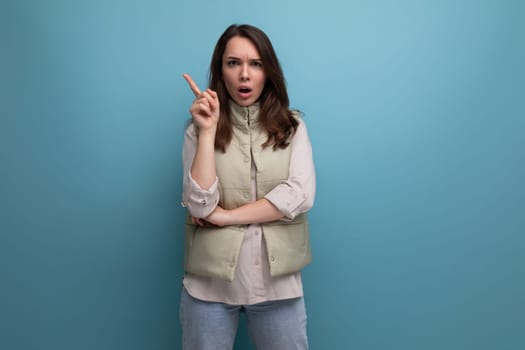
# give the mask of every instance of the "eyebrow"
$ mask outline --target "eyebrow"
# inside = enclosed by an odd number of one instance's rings
[[[241,60],[241,59],[235,56],[227,56],[226,59],[228,59]],[[248,59],[248,61],[262,61],[262,59],[260,58],[252,58]]]

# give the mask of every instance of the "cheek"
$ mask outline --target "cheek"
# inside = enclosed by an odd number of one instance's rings
[[[228,90],[229,88],[230,90],[231,84],[232,86],[232,81],[230,76],[227,74],[223,74],[223,77],[222,78],[224,83]]]
[[[266,79],[264,75],[265,74],[262,74],[259,80],[259,83],[260,89],[263,89],[266,83]]]
[[[223,79],[224,79],[224,85],[226,88],[226,92],[227,90],[230,95],[234,92],[232,90],[236,89],[234,85],[232,85],[231,80],[227,79],[229,78],[225,76]]]

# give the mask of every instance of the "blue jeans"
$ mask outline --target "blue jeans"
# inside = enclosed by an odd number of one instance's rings
[[[233,305],[204,301],[192,298],[183,287],[181,295],[180,312],[180,319],[182,326],[182,341],[184,350],[231,350],[234,344],[240,312],[245,312],[250,336],[258,350],[304,350],[308,349],[306,329],[306,312],[303,298],[298,298],[266,302],[252,305]]]

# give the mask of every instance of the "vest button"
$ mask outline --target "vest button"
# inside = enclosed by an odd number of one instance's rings
[[[271,256],[270,259],[272,262],[275,262],[275,257],[273,256]]]

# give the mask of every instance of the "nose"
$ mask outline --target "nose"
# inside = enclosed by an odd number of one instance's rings
[[[243,64],[241,69],[240,76],[241,81],[245,81],[249,80],[249,68],[248,64]]]

